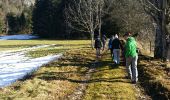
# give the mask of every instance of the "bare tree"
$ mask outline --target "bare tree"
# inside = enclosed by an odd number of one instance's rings
[[[138,1],[134,0],[114,0],[113,7],[113,9],[111,13],[112,16],[111,17],[116,20],[117,23],[122,26],[121,29],[121,31],[129,31],[134,32],[136,33],[144,30],[148,30],[148,26],[150,28],[152,28],[152,26],[149,15],[146,14],[144,10],[142,10],[142,6],[141,5]]]
[[[149,14],[154,21],[154,22],[156,25],[155,30],[156,28],[155,44],[155,49],[154,56],[157,58],[162,58],[168,60],[170,59],[170,55],[168,55],[168,51],[170,51],[169,40],[168,36],[169,38],[170,32],[169,33],[168,29],[170,22],[170,7],[169,9],[170,5],[170,1],[168,0],[140,0],[141,4],[143,5],[144,9],[145,10],[147,14]]]
[[[102,17],[107,13],[107,11],[110,6],[107,5],[110,4],[111,4],[110,0],[66,0],[65,13],[65,18],[67,26],[73,28],[71,29],[77,30],[83,32],[87,32],[91,34],[91,43],[93,48],[94,33],[96,29],[97,30],[98,30],[100,36],[101,34]]]

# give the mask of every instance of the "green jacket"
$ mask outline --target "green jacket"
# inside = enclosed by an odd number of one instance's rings
[[[125,57],[135,57],[137,54],[136,50],[137,46],[135,39],[133,37],[129,37],[127,40],[126,44],[125,45]]]

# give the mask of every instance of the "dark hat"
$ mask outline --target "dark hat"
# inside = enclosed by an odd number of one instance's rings
[[[131,35],[131,32],[126,32],[124,35],[124,37],[127,36]]]

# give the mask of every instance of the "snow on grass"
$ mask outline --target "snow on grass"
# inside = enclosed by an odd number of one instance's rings
[[[9,85],[19,79],[21,79],[26,75],[31,72],[38,69],[39,67],[52,61],[62,56],[62,54],[54,55],[49,55],[44,57],[36,58],[31,58],[26,56],[26,53],[32,50],[34,50],[36,49],[51,46],[49,45],[39,45],[41,46],[36,46],[31,48],[27,48],[16,51],[1,52],[0,55],[0,72],[1,70],[0,77],[0,87],[4,87]]]
[[[25,34],[21,35],[14,35],[6,36],[2,36],[1,35],[0,40],[24,40],[35,39],[39,37],[37,36],[36,36],[28,34]]]

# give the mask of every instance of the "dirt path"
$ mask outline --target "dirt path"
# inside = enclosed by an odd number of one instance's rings
[[[99,100],[114,100],[121,99],[140,100],[151,100],[149,96],[145,94],[144,90],[138,85],[140,84],[131,84],[130,80],[125,78],[126,76],[125,67],[123,66],[116,67],[110,60],[109,55],[106,53],[102,58],[98,63],[92,63],[91,66],[92,66],[85,75],[86,78],[85,79],[83,83],[79,85],[75,91],[71,94],[65,97],[67,98],[64,99],[71,100]]]
[[[82,100],[83,97],[87,88],[88,84],[88,80],[90,80],[91,76],[91,72],[92,74],[95,70],[95,64],[92,64],[93,68],[90,68],[86,74],[85,75],[85,79],[83,83],[79,85],[73,93],[65,97],[65,99],[72,100]]]

